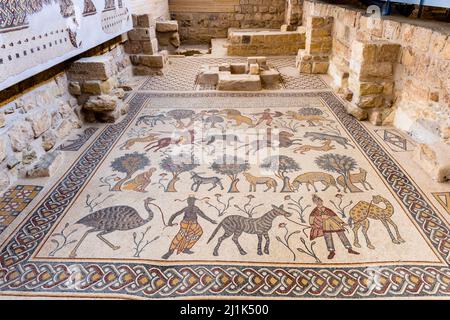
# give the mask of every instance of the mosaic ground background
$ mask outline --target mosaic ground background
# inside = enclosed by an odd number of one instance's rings
[[[330,90],[270,91],[259,93],[174,92],[150,92],[150,86],[129,96],[130,112],[120,123],[92,128],[83,128],[61,147],[69,165],[50,181],[36,180],[33,185],[45,187],[0,233],[0,295],[85,297],[166,298],[218,297],[239,298],[311,298],[448,297],[450,284],[448,221],[450,216],[448,210],[449,186],[434,184],[409,161],[413,142],[395,129],[362,124],[345,113],[341,102]],[[208,138],[216,131],[200,135],[212,127],[237,135],[243,142],[252,132],[281,132],[283,146],[279,154],[288,162],[285,181],[273,170],[265,171],[261,168],[267,155],[265,149],[234,177],[229,177],[223,168],[203,162],[193,167],[186,163],[177,166],[169,160],[180,154],[208,150],[213,161],[221,148],[220,140],[207,145]],[[258,253],[258,235],[242,232],[237,239],[247,254],[242,255],[231,237],[224,239],[216,256],[213,250],[223,233],[223,228],[207,243],[218,223],[234,215],[256,219],[273,210],[272,204],[278,207],[277,215],[268,227],[269,251],[264,251],[265,238]],[[358,255],[348,253],[337,233],[333,233],[335,255],[331,260],[323,235],[311,240],[310,219],[314,208],[313,195],[320,197],[345,225],[343,234]],[[367,234],[374,249],[368,248],[361,227],[358,231],[360,247],[356,246],[353,228],[360,200],[375,209]],[[350,165],[347,173],[352,174],[351,186],[342,181],[343,171],[338,172],[323,161],[338,158]],[[185,208],[197,214],[201,232],[196,224],[182,225],[182,214],[173,219],[173,227],[169,222],[171,215]],[[264,184],[256,184],[256,192],[249,192],[251,178],[244,177],[244,171],[264,180]],[[197,191],[191,176],[194,172],[204,178],[218,178],[224,188],[214,184],[215,179],[202,180]],[[307,189],[304,183],[297,188],[295,180],[305,174],[316,182]],[[185,251],[164,257],[174,243]],[[194,203],[205,217],[187,204],[190,194],[198,200]],[[388,215],[394,224],[388,224],[393,240],[382,221]],[[97,223],[98,231],[86,233],[92,223]],[[191,145],[189,130],[194,130],[196,137]],[[242,147],[239,156],[245,158],[247,149]],[[352,188],[354,192],[344,192],[344,184]],[[248,224],[248,230],[256,225],[256,220]],[[146,148],[156,145],[163,148],[158,150]],[[253,230],[260,230],[268,225],[261,224]],[[238,230],[238,222],[229,225]],[[353,225],[348,222],[353,211]],[[149,217],[146,205],[154,214]],[[127,209],[128,215],[119,215]],[[174,143],[164,146],[171,139]]]

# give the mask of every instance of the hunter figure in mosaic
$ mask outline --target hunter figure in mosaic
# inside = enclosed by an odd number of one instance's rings
[[[313,194],[313,202],[316,206],[311,213],[309,218],[309,222],[311,226],[310,241],[323,236],[325,240],[327,248],[329,252],[328,259],[333,259],[335,255],[335,248],[333,238],[333,233],[337,234],[342,243],[348,251],[348,253],[358,255],[359,253],[353,250],[351,244],[346,236],[344,227],[345,223],[330,209],[323,205],[323,200],[319,197]]]
[[[191,250],[203,234],[203,230],[198,222],[198,216],[199,216],[213,224],[218,224],[215,220],[209,218],[200,208],[195,205],[197,199],[192,195],[187,198],[188,206],[184,208],[172,215],[168,222],[168,226],[174,226],[173,222],[179,215],[184,214],[184,216],[180,224],[180,229],[179,231],[172,241],[168,252],[161,258],[167,259],[176,251],[177,254],[183,253],[190,254],[194,253]]]

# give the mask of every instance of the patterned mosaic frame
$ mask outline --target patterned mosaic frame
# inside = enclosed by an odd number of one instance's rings
[[[131,97],[129,113],[122,122],[106,127],[69,170],[67,174],[29,215],[0,251],[0,291],[4,294],[82,296],[87,297],[168,298],[222,297],[257,298],[357,298],[450,296],[450,252],[449,229],[444,220],[440,218],[409,178],[386,152],[358,121],[346,113],[341,102],[332,92],[274,93],[198,93],[138,93]],[[39,244],[61,216],[93,172],[149,98],[154,97],[201,97],[206,95],[217,97],[243,96],[248,97],[274,96],[305,97],[321,97],[328,105],[355,139],[367,157],[378,170],[384,180],[396,194],[446,265],[439,266],[421,265],[402,265],[358,267],[352,266],[344,267],[287,267],[255,265],[245,266],[228,264],[182,265],[154,265],[143,262],[104,262],[36,261],[32,257]]]

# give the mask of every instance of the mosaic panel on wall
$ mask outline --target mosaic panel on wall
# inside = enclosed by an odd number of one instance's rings
[[[0,0],[0,91],[20,81],[25,79],[128,31],[132,28],[131,13],[128,1],[124,0],[32,0],[28,1],[14,0]]]

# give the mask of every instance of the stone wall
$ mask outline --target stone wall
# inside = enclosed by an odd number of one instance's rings
[[[351,100],[354,93],[350,91],[348,81],[351,73],[352,55],[352,45],[359,42],[366,43],[381,41],[400,46],[400,52],[394,62],[392,78],[394,82],[391,101],[384,109],[379,121],[383,123],[392,123],[399,128],[410,133],[418,142],[431,143],[442,141],[450,143],[450,76],[450,29],[446,23],[431,22],[390,16],[379,18],[371,18],[364,12],[353,7],[332,5],[318,1],[305,0],[303,6],[303,22],[311,16],[334,16],[333,35],[333,44],[330,67],[328,73],[332,76],[335,89],[344,94]]]
[[[63,154],[56,149],[74,130],[81,127],[85,118],[81,112],[81,101],[70,94],[74,89],[70,87],[66,70],[71,63],[67,62],[61,66],[50,69],[35,78],[28,79],[24,84],[20,84],[10,88],[12,93],[22,89],[25,93],[13,96],[0,103],[0,193],[16,180],[22,178],[44,177],[52,174],[51,170],[55,168],[57,163],[61,163]],[[126,72],[130,64],[129,59],[124,53],[123,48],[117,40],[114,44],[104,45],[91,50],[90,54],[102,54],[108,61],[108,65],[117,72]],[[55,69],[60,71],[61,67],[63,71],[53,76]],[[43,80],[46,73],[51,76]],[[29,88],[23,86],[30,83]]]
[[[226,38],[228,33],[228,28],[261,28],[278,29],[285,23],[286,0],[201,0],[169,0],[169,6],[172,18],[179,21],[181,41],[190,42],[208,42],[213,38]],[[295,16],[299,10],[295,8],[292,19],[294,21]],[[299,0],[290,0],[296,2]]]
[[[233,56],[272,55],[295,55],[299,49],[305,49],[306,33],[304,27],[298,27],[296,31],[270,31],[254,29],[249,30],[229,29],[229,43],[227,49],[228,55]]]

